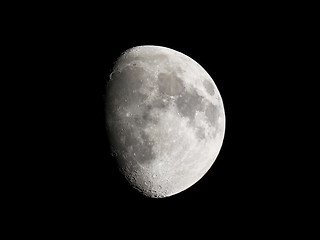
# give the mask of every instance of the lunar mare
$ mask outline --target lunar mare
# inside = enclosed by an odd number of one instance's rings
[[[177,51],[165,47],[153,46],[138,46],[128,50],[121,55],[115,64],[106,87],[106,128],[113,155],[117,160],[120,170],[131,185],[146,196],[156,198],[167,197],[178,193],[190,187],[205,175],[216,159],[222,145],[225,129],[225,116],[223,104],[220,94],[214,82],[208,73],[196,62],[189,57]]]

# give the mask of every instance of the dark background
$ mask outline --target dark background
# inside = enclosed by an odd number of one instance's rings
[[[22,37],[30,39],[29,51],[37,50],[35,67],[40,74],[39,97],[34,97],[39,117],[34,120],[41,133],[36,138],[40,141],[34,147],[39,158],[26,164],[32,170],[30,176],[32,183],[26,183],[24,198],[31,213],[37,209],[40,219],[51,219],[63,223],[66,228],[76,225],[91,225],[98,229],[106,227],[125,226],[123,231],[131,229],[136,232],[143,228],[163,234],[173,228],[186,232],[197,227],[227,233],[251,232],[256,229],[260,236],[284,227],[281,223],[293,215],[291,199],[295,197],[292,190],[296,187],[288,173],[293,161],[288,158],[284,149],[286,126],[292,124],[282,117],[289,112],[290,100],[285,97],[288,80],[286,66],[289,42],[285,36],[288,29],[287,21],[274,21],[282,18],[282,9],[272,12],[260,7],[252,11],[242,5],[240,10],[236,6],[221,9],[213,6],[190,6],[186,9],[154,6],[147,11],[134,4],[134,8],[128,5],[103,8],[101,12],[79,9],[74,6],[66,10],[62,9],[49,15],[44,11],[30,23],[26,24],[26,30]],[[115,162],[110,155],[104,125],[104,106],[103,97],[105,85],[115,61],[124,50],[139,45],[157,45],[172,48],[189,56],[199,63],[213,78],[222,96],[226,115],[226,129],[224,142],[217,160],[205,176],[190,188],[176,195],[162,199],[152,199],[144,197],[130,187],[119,173]]]

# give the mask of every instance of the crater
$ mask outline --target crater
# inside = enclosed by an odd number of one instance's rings
[[[178,77],[177,76],[175,72],[171,72],[173,73],[161,73],[158,75],[158,79],[159,91],[170,96],[172,96],[180,94],[180,92],[182,92],[184,88],[182,80]]]

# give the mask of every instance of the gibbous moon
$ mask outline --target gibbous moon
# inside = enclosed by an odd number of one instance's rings
[[[116,158],[120,170],[129,183],[136,189],[146,196],[154,198],[161,198],[170,196],[185,190],[201,179],[210,168],[216,159],[222,145],[225,129],[225,114],[222,99],[216,85],[210,76],[199,64],[189,57],[177,51],[165,47],[146,45],[131,48],[123,53],[116,62],[106,87],[105,105],[106,109],[106,128],[112,152],[112,156]]]

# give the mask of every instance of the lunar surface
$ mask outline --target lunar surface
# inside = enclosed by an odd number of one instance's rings
[[[216,159],[222,145],[225,129],[225,114],[222,100],[216,85],[210,76],[199,64],[189,57],[177,51],[164,47],[147,45],[132,48],[123,53],[116,62],[106,86],[106,128],[113,156],[117,161],[120,171],[132,186],[146,196],[154,198],[161,198],[170,196],[185,190],[201,179],[210,168]]]

